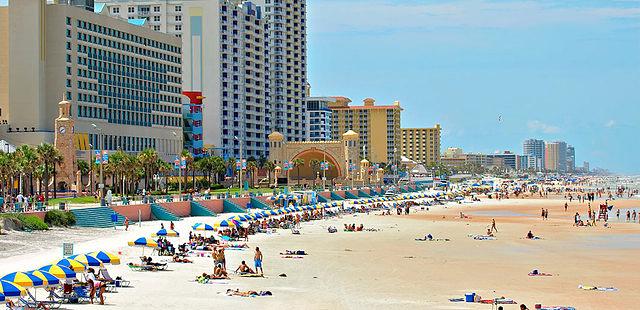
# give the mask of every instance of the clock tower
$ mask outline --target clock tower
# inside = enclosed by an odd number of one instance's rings
[[[74,143],[74,121],[70,116],[71,103],[66,100],[66,96],[63,96],[63,100],[58,103],[59,109],[59,115],[55,120],[55,136],[54,145],[63,158],[62,164],[56,168],[57,176],[57,182],[59,183],[63,182],[67,185],[67,189],[71,189],[71,185],[75,183],[76,151]],[[57,183],[55,188],[58,189]]]

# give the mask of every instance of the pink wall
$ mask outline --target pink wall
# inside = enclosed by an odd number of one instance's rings
[[[179,217],[189,217],[190,215],[191,210],[190,203],[189,201],[181,201],[179,202],[159,203],[159,205],[168,211],[175,215]]]
[[[330,192],[323,192],[325,191],[318,193],[325,198],[330,199],[331,199],[331,195]]]
[[[358,192],[358,190],[350,190],[349,192],[357,197],[359,197]]]
[[[224,209],[223,200],[219,199],[211,199],[213,200],[208,200],[196,201],[200,204],[211,211],[215,213],[223,213]]]
[[[238,205],[243,208],[246,208],[247,203],[251,202],[249,197],[242,197],[240,198],[229,198],[228,200]]]
[[[340,196],[340,197],[345,198],[345,191],[334,191],[334,193],[335,193]]]
[[[150,205],[146,204],[138,204],[140,205],[114,206],[110,208],[121,215],[126,217],[130,219],[130,221],[138,221],[138,211],[142,212],[141,213],[141,217],[142,221],[147,221],[151,220],[151,210]]]
[[[28,212],[23,214],[26,215],[35,216],[37,217],[43,220],[44,220],[46,212],[47,211],[40,211],[36,212]]]

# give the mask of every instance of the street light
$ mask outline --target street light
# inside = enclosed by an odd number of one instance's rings
[[[104,189],[103,168],[103,160],[102,156],[104,151],[104,138],[102,133],[102,129],[95,124],[93,122],[91,125],[98,133],[98,137],[99,141],[98,146],[100,150],[100,156],[99,160],[100,164],[100,182],[98,186],[100,190],[100,197],[103,198],[104,196]]]
[[[242,182],[243,168],[242,166],[243,162],[243,156],[242,141],[236,136],[234,136],[234,140],[238,141],[239,145],[240,157],[240,164],[239,175],[240,195],[244,194],[243,193],[243,186]]]

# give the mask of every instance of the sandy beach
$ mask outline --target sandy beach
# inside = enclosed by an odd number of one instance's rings
[[[265,278],[242,278],[232,274],[231,279],[215,284],[201,284],[194,282],[196,275],[212,271],[212,258],[196,257],[193,264],[169,264],[169,271],[151,272],[131,272],[124,262],[138,262],[143,249],[127,247],[125,242],[149,234],[159,229],[159,222],[144,222],[141,226],[132,226],[128,231],[108,229],[80,233],[68,238],[58,233],[43,233],[35,239],[43,240],[28,249],[22,248],[0,258],[0,273],[34,269],[60,257],[62,241],[75,241],[76,253],[105,250],[121,254],[123,264],[109,267],[112,277],[119,275],[132,282],[133,288],[120,288],[117,293],[107,294],[107,306],[89,305],[65,305],[69,309],[84,309],[201,308],[221,307],[275,309],[284,307],[306,309],[399,309],[409,307],[420,309],[490,309],[491,305],[451,302],[449,298],[462,298],[466,292],[474,292],[487,299],[505,296],[534,309],[534,304],[572,306],[578,309],[633,309],[640,301],[636,286],[640,281],[637,258],[640,253],[640,224],[611,222],[611,227],[572,227],[574,212],[586,213],[586,203],[572,203],[565,213],[563,200],[549,199],[512,199],[499,201],[483,199],[483,202],[431,207],[428,212],[420,209],[408,216],[379,216],[380,211],[304,223],[300,235],[293,235],[289,230],[280,230],[277,234],[251,236],[248,243],[251,249],[227,251],[227,267],[233,271],[243,259],[252,265],[253,249],[258,245],[264,253]],[[226,289],[271,291],[273,296],[249,298],[225,296]],[[493,217],[497,220],[497,240],[480,241],[471,239],[468,234],[484,234]],[[187,218],[176,223],[176,229],[182,233],[181,242],[186,240],[190,226],[197,222],[211,222],[214,218]],[[380,231],[342,232],[344,223],[362,224]],[[288,250],[306,250],[309,255],[301,259],[283,259],[279,253]],[[617,287],[617,292],[585,291],[578,288],[579,284]],[[613,203],[618,208],[640,208],[639,200],[621,200]],[[448,238],[452,241],[421,242],[413,240],[429,233],[436,238]],[[532,277],[527,275],[533,268],[553,275],[546,277]],[[524,238],[529,229],[543,240],[529,240]],[[540,216],[540,209],[549,208],[549,220],[543,221]],[[329,225],[338,227],[339,233],[329,234],[326,230]],[[518,309],[517,305],[504,305],[505,309]],[[472,218],[459,219],[461,211]]]

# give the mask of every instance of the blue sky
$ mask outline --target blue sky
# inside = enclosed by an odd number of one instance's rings
[[[399,100],[404,108],[401,124],[405,127],[424,127],[439,123],[443,126],[442,147],[457,146],[471,152],[492,152],[506,149],[521,153],[523,139],[565,140],[576,147],[577,161],[623,173],[640,173],[640,0],[491,1],[485,0],[456,1],[362,0],[309,0],[308,4],[309,76],[313,95],[344,95],[359,105],[363,98],[373,97],[381,104]]]

